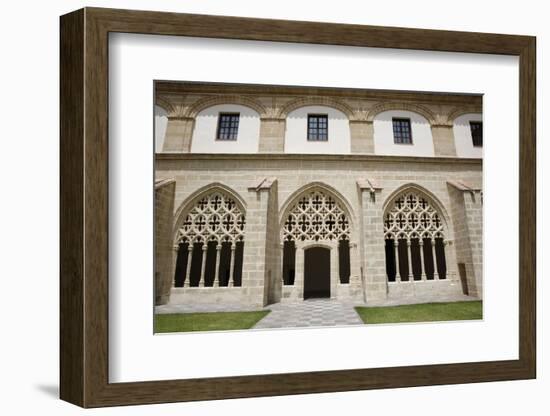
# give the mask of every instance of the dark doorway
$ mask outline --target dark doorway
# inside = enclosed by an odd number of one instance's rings
[[[319,247],[311,247],[313,248],[306,249],[304,255],[304,299],[313,298],[319,298],[330,297],[330,249]]]

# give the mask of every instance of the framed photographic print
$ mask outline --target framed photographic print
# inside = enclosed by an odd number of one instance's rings
[[[216,399],[535,378],[536,373],[535,290],[535,37],[121,10],[86,8],[61,17],[61,399],[86,407]]]

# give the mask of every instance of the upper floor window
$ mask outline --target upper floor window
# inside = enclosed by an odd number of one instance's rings
[[[328,141],[328,114],[308,114],[308,135],[307,137],[308,141]]]
[[[476,121],[470,121],[470,129],[472,137],[473,146],[477,147],[481,147],[483,144],[482,126],[482,122]]]
[[[240,114],[238,113],[220,113],[218,118],[218,122],[216,138],[218,140],[237,140],[238,131]]]
[[[399,144],[412,144],[412,136],[411,123],[409,118],[392,118],[393,129],[394,143]]]

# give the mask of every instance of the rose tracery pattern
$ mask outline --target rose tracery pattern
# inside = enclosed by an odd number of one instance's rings
[[[214,241],[218,243],[244,241],[245,216],[243,210],[239,208],[236,202],[233,198],[221,191],[216,191],[200,198],[191,209],[185,218],[182,225],[178,231],[177,243],[190,243]]]
[[[345,211],[335,198],[320,190],[314,190],[300,197],[287,214],[283,228],[283,240],[288,241],[312,241],[349,240],[350,226],[349,218]]]
[[[386,239],[401,239],[428,238],[432,239],[437,238],[444,238],[443,222],[440,215],[428,200],[423,196],[413,191],[409,191],[404,193],[394,200],[384,218],[384,235]]]

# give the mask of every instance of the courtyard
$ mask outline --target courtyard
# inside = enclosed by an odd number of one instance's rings
[[[155,332],[177,332],[256,329],[293,328],[343,326],[371,324],[482,319],[482,302],[471,297],[463,296],[459,299],[455,295],[454,299],[448,298],[446,302],[430,302],[428,298],[425,303],[405,304],[401,300],[399,305],[388,302],[382,306],[374,306],[332,299],[314,298],[300,302],[278,303],[266,306],[260,310],[246,310],[236,305],[165,305],[156,307]]]

